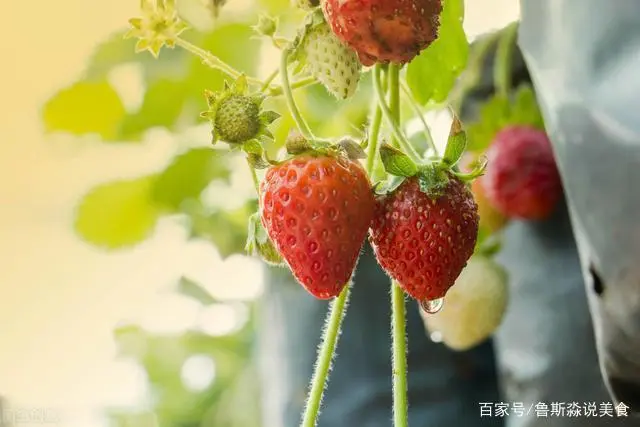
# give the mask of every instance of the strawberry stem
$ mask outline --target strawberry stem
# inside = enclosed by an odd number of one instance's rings
[[[514,40],[517,35],[518,25],[518,20],[510,24],[502,30],[497,46],[494,67],[494,83],[495,89],[501,96],[507,96],[512,85],[511,76],[511,68],[512,56],[515,45]]]
[[[396,141],[409,156],[417,163],[421,162],[420,157],[411,144],[406,138],[400,129],[398,124],[392,114],[390,107],[388,106],[383,94],[381,78],[381,65],[375,64],[373,78],[374,87],[380,108],[384,117],[391,130]],[[399,95],[399,69],[392,64],[389,67],[389,87],[393,88],[395,83],[396,88],[395,93]],[[390,100],[392,104],[397,100],[399,101],[399,96],[391,96]],[[390,91],[393,95],[394,90]]]
[[[332,301],[324,327],[322,341],[310,386],[310,390],[306,404],[304,415],[300,427],[316,427],[319,411],[327,381],[340,331],[350,293],[351,283],[348,283],[337,298]]]
[[[282,53],[280,65],[280,71],[282,82],[282,87],[287,103],[288,108],[300,132],[307,140],[311,141],[316,140],[308,125],[302,116],[295,102],[289,79],[288,70],[288,60],[290,52],[290,49],[285,49]]]
[[[243,74],[210,52],[195,45],[179,37],[175,38],[175,44],[180,47],[197,56],[202,60],[204,64],[214,69],[217,69],[227,74],[233,78],[236,79]],[[247,82],[254,84],[262,84],[261,80],[251,77],[247,77]]]
[[[296,89],[301,88],[315,84],[318,81],[313,77],[307,77],[299,80],[290,84],[292,90]],[[283,94],[284,91],[282,86],[276,86],[278,87],[271,88],[269,92],[269,96],[278,96]]]
[[[374,111],[372,121],[369,130],[369,143],[368,141],[369,148],[366,165],[366,171],[368,176],[372,176],[378,149],[379,141],[379,135],[381,126],[382,118],[382,112],[379,106],[380,105],[376,105]]]
[[[392,331],[393,353],[392,363],[393,385],[393,403],[394,427],[408,427],[408,410],[407,387],[407,362],[406,355],[407,351],[406,334],[405,301],[405,296],[403,291],[396,282],[392,282]]]
[[[258,196],[259,196],[260,192],[259,190],[260,186],[256,171],[252,165],[250,164],[252,163],[247,162],[249,169],[250,170],[253,183]]]
[[[407,355],[405,305],[405,297],[403,291],[394,280],[391,284],[392,290],[391,305],[392,311],[391,323],[392,335],[392,371],[393,393],[393,405],[394,427],[408,427],[407,369]],[[388,120],[395,125],[400,122],[400,101],[399,66],[390,63],[388,73],[389,96],[390,102]],[[402,139],[397,137],[392,142],[395,147],[402,143]],[[408,150],[409,155],[416,155],[411,145],[405,139],[405,143],[413,150]],[[379,65],[378,70],[377,77],[379,77]],[[379,82],[379,78],[373,79]],[[379,97],[379,101],[385,98]],[[384,113],[384,105],[382,108]],[[398,130],[398,134],[402,135]]]
[[[421,109],[407,85],[403,80],[401,83],[401,87],[406,97],[409,101],[410,105],[421,122],[423,126],[425,138],[434,155],[438,157],[438,151],[434,141],[429,127],[424,116],[424,114]]]

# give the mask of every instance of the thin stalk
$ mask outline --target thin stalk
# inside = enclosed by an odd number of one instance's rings
[[[262,84],[260,91],[262,92],[266,91],[278,75],[280,70],[279,71],[279,68],[273,71]]]
[[[341,324],[345,314],[350,292],[351,285],[349,282],[340,294],[331,304],[324,328],[321,347],[320,348],[311,383],[309,395],[306,403],[305,410],[300,427],[315,427],[317,424],[317,420],[327,380],[328,375],[335,352],[336,345],[340,334]]]
[[[415,162],[420,162],[420,157],[411,144],[406,138],[400,129],[398,123],[395,119],[385,99],[382,87],[381,78],[381,68],[379,64],[374,67],[373,78],[374,87],[380,108],[384,117],[392,132],[395,140]],[[392,88],[392,73],[389,76],[389,87]],[[392,70],[392,66],[390,66],[390,73]]]
[[[394,427],[408,427],[408,409],[407,386],[407,357],[405,299],[404,291],[396,283],[392,281],[392,294],[391,298],[392,310],[392,334],[393,356],[392,363],[393,385],[393,405]]]
[[[291,89],[293,90],[305,87],[317,83],[317,80],[313,77],[306,77],[290,84]],[[269,96],[278,96],[284,93],[283,87],[279,86],[270,89]]]
[[[376,105],[373,116],[371,124],[369,130],[369,136],[368,143],[369,149],[366,164],[366,171],[371,178],[373,171],[379,143],[379,137],[382,120],[382,112],[379,106],[380,105]]]
[[[494,65],[494,85],[498,93],[504,96],[507,96],[512,84],[511,74],[512,74],[511,66],[513,51],[515,47],[515,37],[517,36],[518,22],[516,21],[507,26],[503,31],[498,42]]]
[[[403,291],[393,280],[391,284],[392,290],[391,302],[392,314],[391,320],[392,338],[392,345],[393,407],[394,427],[408,427],[407,371],[407,359],[405,304],[405,299]],[[388,82],[390,103],[389,110],[392,121],[396,124],[400,122],[399,81],[399,66],[390,64]],[[402,141],[396,140],[393,145],[398,145]]]
[[[218,69],[234,78],[238,78],[242,73],[237,70],[211,53],[181,38],[176,38],[175,43],[176,45],[181,47],[193,54],[201,58],[204,64],[214,69]],[[262,83],[260,80],[253,77],[247,77],[247,82],[254,84],[261,85]]]
[[[260,194],[259,187],[260,186],[256,171],[249,162],[247,162],[251,175],[255,190],[258,195]]]
[[[282,53],[280,65],[280,72],[282,83],[282,87],[287,103],[288,108],[302,136],[309,140],[314,140],[315,138],[308,125],[302,116],[295,102],[290,84],[288,73],[288,58],[290,53],[289,49],[285,49]]]
[[[433,151],[435,155],[438,155],[438,151],[436,147],[429,127],[424,116],[424,114],[421,109],[407,85],[404,81],[401,84],[402,89],[415,113],[418,117],[423,125],[425,138],[429,146]]]

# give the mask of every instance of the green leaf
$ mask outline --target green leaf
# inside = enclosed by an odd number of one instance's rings
[[[440,26],[438,39],[427,48],[407,66],[407,82],[414,96],[418,102],[425,104],[432,102],[440,103],[446,100],[458,76],[464,69],[467,63],[469,51],[469,45],[463,28],[464,0],[443,0],[443,8],[440,18]]]
[[[544,121],[540,110],[537,101],[535,94],[531,86],[524,84],[518,88],[515,94],[511,116],[511,121],[515,124],[529,125],[540,129],[544,129]]]
[[[397,189],[406,179],[406,177],[390,175],[388,175],[387,179],[383,181],[379,182],[374,185],[374,190],[375,194],[381,195],[383,196],[391,193]]]
[[[506,126],[517,125],[530,126],[544,130],[544,122],[533,90],[529,84],[523,84],[512,95],[513,99],[497,94],[486,101],[481,107],[478,119],[467,126],[468,147],[469,151],[482,152],[488,148],[496,134]]]
[[[385,169],[388,173],[396,176],[409,177],[413,176],[418,172],[418,168],[409,156],[387,144],[383,144],[380,148],[380,156]]]
[[[162,213],[161,209],[151,200],[150,193],[157,177],[153,175],[131,180],[117,181],[101,185],[95,188],[83,198],[77,212],[75,222],[75,230],[88,242],[95,245],[112,249],[116,249],[134,245],[143,241],[154,231],[157,221]]]
[[[443,161],[450,166],[455,165],[461,158],[465,151],[467,144],[466,134],[462,128],[461,122],[457,116],[455,115],[451,128],[444,154]]]
[[[52,97],[44,106],[42,114],[46,132],[54,132],[58,131],[67,132],[77,135],[97,134],[105,140],[114,140],[118,134],[118,126],[125,113],[125,109],[117,93],[105,79],[98,81],[80,81],[62,90]]]
[[[89,80],[105,79],[111,70],[120,65],[134,63],[141,65],[146,82],[151,83],[159,78],[167,78],[182,79],[186,77],[191,57],[184,49],[164,49],[161,55],[157,58],[148,53],[135,53],[135,47],[137,40],[133,38],[124,39],[124,34],[129,30],[123,30],[115,33],[100,44],[96,48],[87,62],[87,67],[84,74]]]
[[[244,254],[248,235],[248,229],[247,224],[251,215],[257,210],[257,201],[251,200],[241,207],[235,210],[225,211],[206,212],[204,209],[195,207],[188,212],[190,219],[190,229],[193,236],[209,239],[216,247],[221,256],[225,258],[233,254]]]
[[[182,277],[179,281],[177,288],[177,292],[182,295],[190,297],[194,299],[203,305],[207,306],[216,303],[217,301],[206,289],[199,284],[188,278]]]
[[[179,211],[182,203],[191,199],[198,199],[203,190],[215,179],[229,180],[229,169],[227,163],[226,152],[209,148],[196,148],[188,151],[176,157],[170,165],[161,173],[152,189],[152,197],[155,202],[173,211]]]
[[[497,132],[508,123],[510,114],[509,100],[502,96],[496,95],[489,99],[481,106],[478,119],[474,122],[467,125],[468,146],[468,150],[473,151],[484,151],[491,143]]]
[[[260,55],[261,41],[256,39],[250,26],[251,22],[244,23],[234,22],[235,23],[220,24],[212,31],[204,36],[201,40],[194,41],[199,47],[210,52],[223,61],[249,75],[255,75],[260,61]],[[231,83],[233,79],[217,69],[213,69],[203,63],[199,57],[191,57],[189,73],[187,81],[189,94],[195,102],[204,103],[202,93],[205,88],[215,91],[223,88],[225,80]]]
[[[185,84],[182,82],[163,79],[154,82],[149,86],[144,96],[143,102],[140,108],[137,112],[125,116],[120,126],[119,137],[124,140],[138,140],[142,138],[146,130],[155,127],[164,127],[168,129],[173,130],[183,110],[185,102]]]

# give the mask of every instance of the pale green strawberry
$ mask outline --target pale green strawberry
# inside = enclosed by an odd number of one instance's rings
[[[353,95],[357,89],[361,74],[361,64],[356,53],[337,38],[323,18],[320,11],[320,18],[312,18],[306,27],[306,31],[300,39],[297,51],[297,59],[307,72],[313,76],[324,85],[329,92],[339,99],[345,99]]]
[[[500,325],[506,310],[508,299],[508,288],[506,272],[491,259],[480,256],[474,256],[469,260],[467,265],[445,297],[442,309],[433,315],[420,310],[429,334],[439,333],[443,343],[453,350],[464,351],[476,346],[490,337]]]

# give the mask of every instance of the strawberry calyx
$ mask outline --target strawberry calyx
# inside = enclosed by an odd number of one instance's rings
[[[387,144],[382,144],[379,151],[382,163],[387,173],[392,176],[386,181],[377,184],[373,187],[377,193],[383,195],[393,191],[407,178],[417,177],[421,191],[433,198],[442,196],[448,185],[450,179],[454,177],[465,183],[470,183],[484,173],[487,162],[485,157],[478,158],[470,172],[463,173],[457,170],[457,164],[461,159],[467,147],[467,139],[466,134],[458,117],[454,115],[454,117],[443,157],[433,156],[423,161],[417,163],[409,156],[399,149]]]
[[[305,155],[343,157],[352,160],[366,159],[366,153],[363,148],[366,144],[366,142],[359,143],[349,136],[342,137],[335,140],[319,139],[310,140],[296,132],[291,132],[288,137],[285,143],[285,147],[288,154],[293,156]]]

